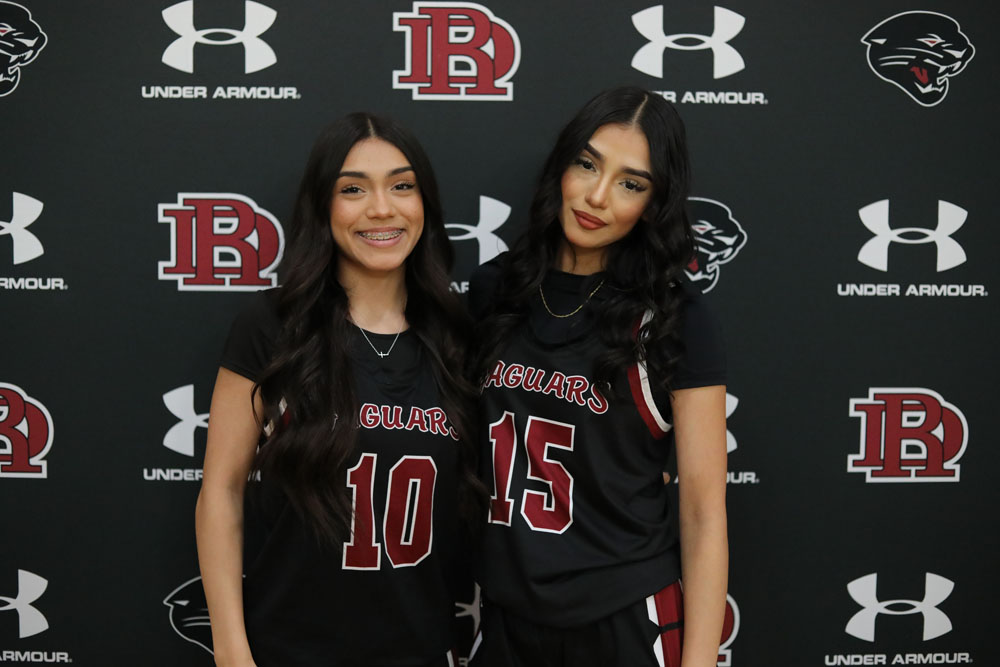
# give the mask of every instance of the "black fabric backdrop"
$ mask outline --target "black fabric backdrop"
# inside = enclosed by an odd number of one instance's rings
[[[287,217],[310,143],[324,123],[352,109],[374,110],[398,117],[419,135],[435,165],[452,234],[457,240],[456,288],[461,290],[474,267],[522,230],[534,180],[559,128],[594,91],[628,82],[674,95],[688,127],[696,179],[693,202],[704,250],[699,267],[727,334],[732,399],[730,465],[731,621],[721,666],[1000,663],[1000,651],[988,634],[998,588],[997,453],[993,428],[998,230],[995,211],[998,12],[993,4],[964,0],[919,4],[890,0],[855,3],[724,1],[745,23],[705,2],[598,1],[448,3],[200,0],[172,5],[172,17],[191,15],[191,29],[160,15],[171,2],[77,3],[21,0],[45,36],[44,45],[13,3],[0,1],[0,53],[25,52],[16,85],[0,98],[0,663],[69,662],[79,665],[208,665],[208,625],[197,577],[193,516],[211,387],[227,325],[261,279],[249,244],[264,248]],[[257,208],[257,234],[242,242],[243,255],[221,249],[193,286],[159,270],[177,256],[172,220],[181,198],[234,199]],[[447,88],[447,43],[482,39],[492,17],[494,39],[474,59],[452,58],[456,71],[477,62],[482,87],[492,87],[491,53],[510,99],[421,98],[423,91],[392,85],[427,34],[401,27],[435,15],[435,78]],[[946,95],[924,105],[870,68],[863,36],[889,17],[897,17],[883,48],[955,64]],[[849,460],[864,443],[878,463],[902,451],[901,480],[886,484]],[[632,57],[651,40],[662,47],[662,76],[634,69]],[[203,283],[239,257],[245,277],[219,289]],[[933,81],[934,66],[918,60],[895,68],[903,78]],[[884,199],[889,208],[866,227],[858,210]],[[211,214],[198,214],[198,244],[210,243]],[[729,44],[745,67],[715,79],[712,66],[736,63]],[[224,235],[234,221],[217,208],[216,233]],[[957,257],[956,242],[966,260],[939,272],[936,261]],[[633,14],[663,6],[662,37],[650,14]],[[184,86],[205,88],[205,98],[184,98]],[[183,71],[183,54],[193,49],[193,73]],[[233,99],[243,86],[258,99]],[[924,10],[915,23],[897,14]]]

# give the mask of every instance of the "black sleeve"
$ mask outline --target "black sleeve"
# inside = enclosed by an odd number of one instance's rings
[[[681,334],[682,356],[671,383],[674,389],[680,389],[726,384],[726,359],[723,338],[720,325],[703,297],[692,290],[686,290],[687,294],[684,308]]]
[[[477,320],[481,318],[487,313],[499,286],[502,269],[502,263],[506,253],[504,253],[476,269],[470,277],[468,295],[469,312]]]
[[[704,297],[692,286],[683,283],[685,293],[680,336],[681,350],[681,357],[670,386],[675,390],[726,384],[726,360],[722,333],[719,323],[706,303]],[[670,395],[657,386],[653,391],[653,400],[663,415],[671,414]]]
[[[255,382],[259,381],[263,371],[271,360],[280,325],[274,307],[274,290],[267,290],[254,295],[252,300],[234,320],[225,344],[220,365]]]

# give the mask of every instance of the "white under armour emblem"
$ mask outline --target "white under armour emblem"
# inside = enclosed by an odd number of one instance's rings
[[[479,254],[479,264],[486,263],[501,253],[508,250],[506,243],[494,232],[506,222],[511,211],[511,207],[501,201],[485,196],[479,196],[479,219],[475,226],[455,223],[444,225],[448,229],[458,230],[465,233],[456,236],[448,235],[452,241],[474,239],[478,242]]]
[[[5,607],[0,605],[0,612],[13,610],[17,612],[19,619],[19,638],[24,638],[40,634],[48,629],[49,625],[44,615],[31,604],[36,601],[42,596],[47,587],[47,580],[30,572],[18,569],[18,591],[15,598],[0,596],[0,603],[6,603]]]
[[[0,220],[0,236],[9,235],[13,242],[13,265],[21,264],[41,256],[44,252],[42,244],[34,234],[26,229],[30,225],[40,216],[44,206],[42,202],[25,194],[14,192],[12,196],[12,219],[8,222]]]
[[[944,577],[930,573],[925,573],[925,592],[923,600],[907,600],[903,599],[880,601],[877,596],[877,573],[872,573],[850,582],[847,586],[849,594],[863,609],[855,614],[847,623],[845,630],[850,635],[874,643],[876,618],[879,614],[896,615],[906,615],[919,613],[923,615],[923,640],[926,641],[946,634],[952,630],[952,623],[946,614],[936,607],[951,595],[955,584]],[[892,609],[904,605],[909,605],[907,609]]]
[[[257,72],[277,63],[277,58],[272,48],[259,37],[271,27],[277,15],[275,10],[252,0],[245,0],[245,24],[242,30],[219,28],[196,29],[193,24],[194,0],[186,0],[165,9],[161,12],[164,21],[179,37],[164,50],[161,61],[165,64],[180,71],[194,73],[194,44],[217,46],[242,44],[244,48],[245,73]],[[221,40],[207,38],[209,34],[229,35],[229,39]]]
[[[961,207],[942,200],[938,200],[938,223],[935,229],[912,227],[889,228],[889,199],[874,202],[858,210],[859,216],[862,222],[875,236],[864,244],[858,254],[858,259],[861,263],[881,271],[888,271],[889,246],[893,243],[910,244],[935,243],[937,248],[936,271],[941,272],[963,264],[967,258],[965,251],[959,243],[949,236],[963,226],[969,213]],[[920,238],[906,238],[904,234],[921,235]]]
[[[480,627],[481,617],[480,613],[481,609],[481,591],[478,584],[474,584],[474,596],[471,602],[467,604],[455,601],[455,605],[457,609],[455,616],[457,618],[468,616],[472,618],[474,625],[473,634],[477,633]]]
[[[727,419],[733,414],[739,403],[739,399],[727,392],[725,400],[725,415]],[[737,442],[734,436],[727,428],[726,433],[727,453],[731,453],[737,449]]]
[[[738,13],[719,6],[714,6],[714,20],[713,33],[709,35],[686,33],[665,35],[663,27],[663,5],[647,8],[632,15],[632,21],[637,31],[650,42],[634,53],[630,66],[653,77],[663,78],[663,55],[666,48],[687,51],[711,49],[713,56],[713,79],[719,79],[737,73],[745,68],[744,60],[738,51],[727,42],[741,32],[746,19]],[[682,40],[697,40],[696,44],[682,44]]]
[[[207,428],[209,413],[200,414],[195,412],[194,405],[194,386],[190,384],[169,391],[163,395],[163,401],[168,410],[180,421],[168,430],[163,439],[163,445],[169,449],[188,456],[194,456],[194,433],[199,428]]]

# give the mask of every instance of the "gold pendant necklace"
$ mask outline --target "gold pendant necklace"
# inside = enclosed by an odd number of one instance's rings
[[[557,314],[552,311],[547,302],[544,295],[541,284],[538,287],[543,305],[546,310],[551,316],[562,319],[570,317],[578,313],[591,299],[603,285],[606,279],[602,279],[599,284],[595,287],[581,304],[571,312],[566,314]]]

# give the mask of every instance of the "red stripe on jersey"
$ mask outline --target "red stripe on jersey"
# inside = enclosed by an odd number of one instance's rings
[[[661,439],[667,434],[659,425],[648,404],[643,390],[640,372],[639,361],[630,365],[627,372],[632,397],[641,417],[655,439]],[[639,319],[633,329],[633,338],[637,338],[642,321]]]
[[[680,583],[675,582],[654,595],[654,601],[658,617],[657,622],[660,627],[674,626],[661,633],[659,640],[662,651],[665,667],[679,667],[681,663],[683,628],[683,600]]]

